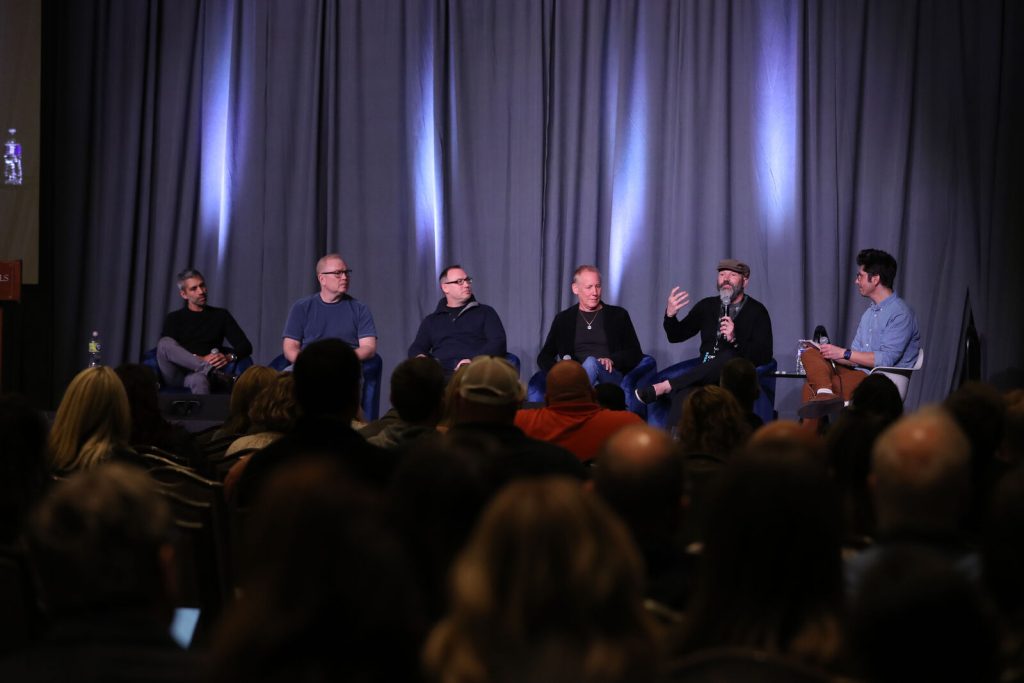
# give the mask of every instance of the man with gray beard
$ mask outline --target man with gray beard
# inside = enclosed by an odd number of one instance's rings
[[[682,320],[675,318],[679,311],[689,303],[689,294],[675,286],[669,294],[663,326],[669,341],[673,343],[686,341],[699,333],[701,337],[700,363],[683,375],[635,390],[639,401],[649,404],[670,393],[674,404],[680,404],[691,387],[718,383],[722,368],[728,360],[737,357],[748,358],[756,367],[770,362],[773,355],[773,344],[771,320],[766,307],[745,292],[750,276],[750,267],[737,259],[722,259],[718,265],[717,286],[718,296],[702,298]]]

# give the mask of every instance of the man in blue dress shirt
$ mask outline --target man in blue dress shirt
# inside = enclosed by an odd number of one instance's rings
[[[851,396],[853,391],[873,367],[913,367],[921,347],[918,326],[913,310],[892,290],[898,267],[896,261],[889,253],[875,249],[864,249],[857,256],[858,271],[855,282],[860,294],[872,302],[862,316],[853,343],[847,348],[829,344],[807,348],[802,356],[807,378],[804,390],[804,403],[799,413],[802,418],[817,418],[832,412]]]

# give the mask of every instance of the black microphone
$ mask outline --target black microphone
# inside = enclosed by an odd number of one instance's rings
[[[825,327],[822,325],[817,325],[814,331],[812,338],[813,341],[819,344],[830,344],[830,339]]]

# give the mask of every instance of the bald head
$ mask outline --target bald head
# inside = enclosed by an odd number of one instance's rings
[[[675,529],[679,521],[679,511],[684,491],[684,477],[682,461],[677,445],[665,431],[641,424],[624,427],[608,440],[598,457],[593,479],[595,489],[627,523],[638,542],[643,546],[646,538],[659,538]]]
[[[748,443],[748,449],[755,449],[762,446],[778,444],[783,445],[793,445],[801,447],[811,453],[821,454],[823,446],[820,438],[816,432],[811,431],[797,422],[790,420],[777,420],[768,423],[757,429],[752,436]]]
[[[930,407],[900,419],[880,435],[873,449],[872,476],[875,487],[875,503],[879,524],[884,529],[898,528],[954,529],[967,502],[970,482],[969,458],[970,446],[963,433],[949,414],[940,408]]]
[[[563,360],[555,364],[547,374],[545,401],[547,405],[570,402],[596,402],[594,390],[585,371],[579,363],[573,360]]]

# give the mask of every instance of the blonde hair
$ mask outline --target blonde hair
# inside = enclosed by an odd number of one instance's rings
[[[514,482],[500,492],[486,510],[452,571],[452,613],[434,629],[425,646],[424,661],[429,671],[442,683],[526,680],[568,680],[605,682],[653,680],[660,659],[651,624],[642,606],[643,565],[626,527],[598,497],[583,490],[579,482],[555,477]]]
[[[127,394],[115,371],[108,367],[99,366],[85,369],[77,374],[68,386],[56,414],[49,438],[52,462],[56,468],[65,471],[90,468],[104,461],[114,447],[127,447],[131,432],[131,414]]]

